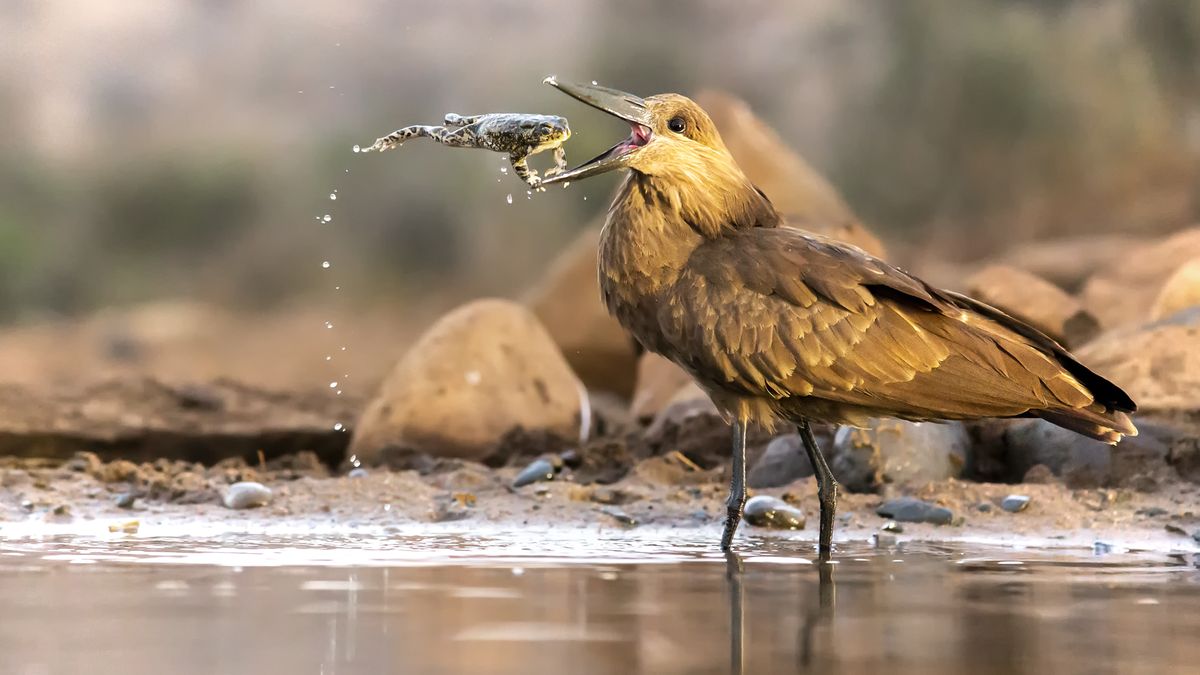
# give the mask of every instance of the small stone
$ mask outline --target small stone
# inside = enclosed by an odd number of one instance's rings
[[[921,423],[890,419],[871,419],[865,428],[840,427],[835,434],[830,462],[833,470],[846,489],[855,492],[874,492],[883,484],[919,484],[960,477],[966,465],[967,451],[972,442],[962,422],[936,423]]]
[[[362,467],[358,467],[353,469],[347,473],[347,477],[354,479],[359,479],[366,478],[369,474],[368,470]]]
[[[884,502],[876,511],[878,515],[902,522],[922,522],[942,525],[949,524],[953,521],[953,513],[948,509],[911,497],[902,497]]]
[[[764,495],[760,495],[752,498],[746,502],[744,510],[744,517],[747,523],[753,526],[766,528],[795,530],[804,528],[806,523],[805,513],[778,498]]]
[[[777,437],[770,442],[763,453],[749,470],[747,478],[748,486],[755,489],[782,487],[788,485],[798,479],[813,475],[813,468],[808,460],[800,434],[786,434]]]
[[[1140,509],[1135,512],[1136,514],[1151,518],[1165,515],[1169,512],[1165,509],[1160,507],[1148,507],[1146,508]]]
[[[1192,533],[1192,539],[1196,541],[1198,543],[1200,543],[1200,528]]]
[[[135,534],[139,531],[140,523],[138,520],[132,520],[118,524],[111,524],[107,527],[110,533],[115,533],[119,532],[127,534]]]
[[[1095,541],[1093,545],[1093,551],[1094,555],[1103,555],[1113,553],[1113,547],[1111,543],[1100,541]]]
[[[71,510],[69,505],[65,504],[60,504],[55,506],[52,510],[52,514],[56,516],[66,516],[70,515]]]
[[[81,451],[75,453],[74,457],[65,464],[65,468],[71,471],[78,472],[83,472],[95,475],[99,471],[102,466],[102,462],[96,454],[92,452]]]
[[[1183,528],[1173,524],[1167,524],[1163,526],[1165,530],[1170,533],[1182,536],[1187,536],[1187,532]]]
[[[991,512],[993,508],[993,504],[986,502],[980,502],[975,505],[975,509],[980,512],[985,513]]]
[[[880,528],[882,531],[897,534],[903,533],[903,527],[897,522],[893,521],[889,521]]]
[[[1026,509],[1031,500],[1030,497],[1023,495],[1009,495],[1003,499],[1000,506],[1004,510],[1011,513],[1017,513]]]
[[[623,525],[632,527],[637,525],[637,520],[622,510],[612,507],[605,507],[598,509],[599,512],[611,517],[621,524]]]
[[[133,492],[125,492],[118,495],[115,499],[115,504],[118,508],[127,509],[134,509],[138,495]]]
[[[539,459],[532,462],[521,471],[514,480],[512,484],[513,488],[519,488],[536,482],[553,480],[555,473],[554,466],[547,459]]]
[[[238,510],[263,506],[271,502],[272,494],[270,489],[260,483],[247,481],[231,485],[224,496],[224,505],[228,508]]]

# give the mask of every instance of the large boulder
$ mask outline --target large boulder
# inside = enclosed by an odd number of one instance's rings
[[[505,433],[519,427],[529,431],[547,431],[565,438],[579,437],[580,411],[587,393],[546,330],[526,307],[506,300],[488,299],[471,302],[445,315],[422,336],[387,377],[377,398],[366,408],[347,452],[367,463],[383,463],[393,454],[399,457],[415,451],[436,456],[481,460],[488,455]]]
[[[967,294],[1026,322],[1067,346],[1077,346],[1086,343],[1100,332],[1098,320],[1084,309],[1080,302],[1057,286],[1029,272],[1006,265],[990,265],[972,276],[967,282]]]
[[[1191,259],[1200,258],[1200,227],[1192,227],[1160,240],[1127,249],[1117,262],[1099,269],[1085,284],[1082,294],[1083,305],[1107,328],[1138,325],[1149,319],[1157,297],[1172,274]]]
[[[872,419],[865,428],[840,427],[835,435],[830,468],[849,491],[868,492],[876,490],[883,484],[919,484],[960,477],[963,473],[971,440],[962,423],[920,423],[891,419]]]
[[[602,303],[597,271],[597,260],[600,228],[598,224],[586,229],[563,251],[544,276],[525,297],[526,302],[561,349],[568,362],[584,383],[591,389],[607,391],[627,397],[633,392],[637,360],[634,341],[608,313]]]
[[[1167,280],[1162,287],[1154,304],[1151,317],[1156,320],[1162,319],[1183,310],[1194,307],[1200,307],[1200,257],[1196,257],[1181,265]]]
[[[1192,308],[1134,330],[1112,332],[1078,350],[1076,354],[1082,362],[1122,387],[1138,405],[1140,413],[1192,414],[1200,410],[1200,308]]]
[[[833,186],[801,157],[789,147],[777,133],[756,116],[745,101],[726,93],[715,91],[703,91],[695,99],[711,117],[729,151],[752,182],[766,194],[790,225],[855,245],[878,257],[885,257],[886,252],[881,242],[860,221]]]
[[[669,404],[676,399],[679,392],[692,382],[692,378],[681,368],[673,362],[655,353],[647,352],[638,359],[636,384],[630,406],[631,414],[639,421],[647,422],[653,419]],[[707,400],[707,396],[698,388],[693,391],[699,399]]]

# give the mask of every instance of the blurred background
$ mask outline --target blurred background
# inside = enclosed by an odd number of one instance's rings
[[[324,387],[332,374],[361,396],[433,316],[470,297],[517,296],[537,280],[559,251],[603,212],[616,180],[612,175],[529,197],[498,155],[413,142],[389,154],[358,155],[350,147],[411,123],[437,124],[445,112],[541,111],[569,116],[576,135],[566,148],[573,165],[624,136],[623,127],[540,84],[546,75],[600,82],[637,93],[718,89],[740,97],[834,185],[897,261],[916,271],[993,257],[1030,241],[1077,236],[1157,237],[1196,222],[1200,211],[1200,3],[1154,0],[788,1],[482,0],[436,3],[284,1],[55,2],[0,0],[0,120],[0,381],[65,382],[135,365],[175,377],[231,376],[274,386]],[[192,348],[147,351],[156,341],[176,341]]]

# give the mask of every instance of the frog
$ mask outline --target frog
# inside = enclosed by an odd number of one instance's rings
[[[384,151],[401,146],[408,138],[425,137],[452,147],[484,149],[508,154],[515,175],[533,189],[544,190],[538,172],[528,165],[528,157],[547,150],[553,150],[555,166],[545,171],[546,178],[565,171],[567,164],[563,144],[569,139],[571,132],[566,118],[551,115],[514,113],[496,113],[473,115],[449,114],[444,115],[443,126],[414,125],[402,128],[376,140],[374,144],[360,151]]]

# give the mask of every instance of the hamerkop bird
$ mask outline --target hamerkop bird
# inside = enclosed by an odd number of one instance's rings
[[[630,170],[611,204],[599,247],[599,278],[606,309],[646,348],[669,358],[691,374],[733,424],[732,479],[721,546],[728,551],[745,503],[746,426],[781,419],[797,424],[816,477],[820,507],[819,552],[830,552],[837,484],[810,430],[810,420],[862,426],[868,418],[889,416],[916,421],[1035,416],[1087,436],[1112,443],[1137,432],[1128,415],[1136,405],[1120,388],[1086,368],[1050,337],[990,306],[957,293],[939,289],[852,246],[784,225],[768,198],[750,183],[725,147],[709,116],[689,98],[672,93],[643,98],[604,87],[565,83],[549,78],[547,82],[581,101],[631,123],[632,135],[601,155],[545,183],[574,180],[621,168]]]

